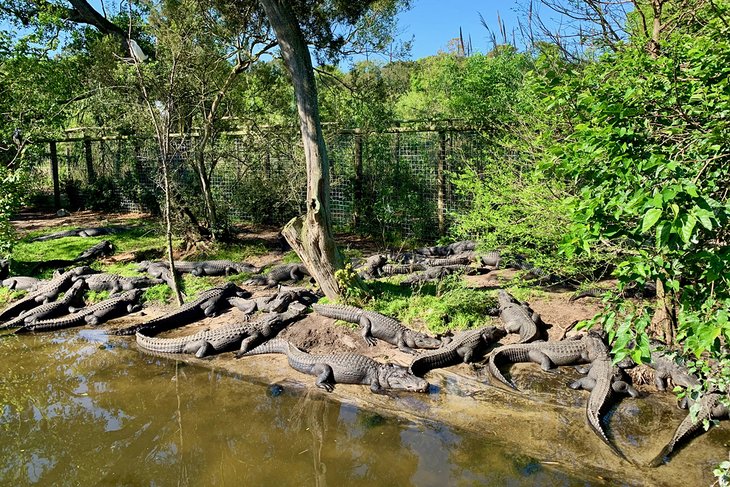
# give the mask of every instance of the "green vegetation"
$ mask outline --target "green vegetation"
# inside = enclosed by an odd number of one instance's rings
[[[397,282],[403,279],[390,278],[375,282],[369,285],[374,299],[366,304],[366,308],[396,318],[406,324],[418,328],[423,326],[433,333],[442,333],[453,330],[460,330],[482,326],[490,323],[491,319],[486,316],[487,310],[496,306],[496,299],[493,292],[475,290],[465,286],[460,276],[450,276],[437,285],[428,284],[416,289],[400,286]]]

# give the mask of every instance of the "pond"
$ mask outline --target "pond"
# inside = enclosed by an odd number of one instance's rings
[[[406,485],[427,486],[476,485],[558,485],[562,486],[627,485],[583,466],[578,474],[521,452],[498,435],[467,431],[437,421],[415,420],[375,412],[331,399],[317,390],[255,383],[233,375],[140,353],[129,341],[110,339],[100,330],[73,330],[51,334],[0,337],[2,415],[0,419],[0,485],[277,485]]]

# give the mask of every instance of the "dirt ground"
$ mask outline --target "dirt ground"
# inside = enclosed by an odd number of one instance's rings
[[[393,360],[407,365],[412,358],[387,344],[380,343],[374,347],[367,345],[357,330],[337,323],[332,319],[319,316],[313,313],[282,332],[280,336],[313,353],[320,353],[343,350],[365,354],[380,360]],[[567,291],[552,292],[544,291],[528,303],[539,314],[548,326],[547,332],[549,339],[559,338],[578,321],[592,317],[600,308],[598,299],[588,298],[572,303],[568,301],[571,293]],[[60,226],[74,226],[78,227],[93,226],[124,225],[132,221],[149,218],[146,214],[139,213],[117,214],[102,214],[90,211],[81,211],[69,216],[57,216],[52,213],[23,213],[13,221],[13,225],[21,235],[29,231]],[[249,263],[259,266],[281,263],[284,252],[277,249],[277,229],[254,227],[241,227],[236,235],[240,242],[255,241],[264,242],[271,250],[266,254],[249,259]],[[497,289],[506,285],[517,275],[512,269],[504,269],[484,275],[465,277],[469,286],[479,289]],[[219,326],[242,319],[242,313],[234,308],[223,313],[219,316],[171,331],[170,336],[181,336],[196,332],[201,329]],[[337,243],[342,247],[360,250],[366,257],[383,250],[367,238],[350,235],[340,235]],[[141,312],[109,324],[108,327],[115,328],[146,320],[163,314],[173,308],[156,305]],[[269,290],[237,283],[251,292],[255,297],[275,294],[275,289]],[[508,336],[502,342],[509,343],[517,339],[513,336]],[[119,261],[121,256],[111,256],[109,261]],[[495,320],[485,316],[485,325]]]
[[[522,453],[549,460],[548,464],[585,475],[587,469],[596,471],[597,478],[620,478],[625,485],[675,485],[676,478],[685,477],[707,484],[706,471],[701,466],[706,458],[723,456],[728,436],[712,432],[696,440],[700,449],[686,449],[671,469],[626,468],[626,463],[612,455],[584,423],[585,392],[565,388],[566,381],[574,379],[576,372],[563,367],[554,374],[545,374],[532,364],[516,364],[508,370],[513,379],[529,390],[529,394],[519,393],[491,384],[484,369],[463,364],[429,372],[426,376],[432,387],[428,394],[372,394],[366,386],[340,384],[327,397],[359,407],[416,421],[440,421],[453,427],[483,432],[487,439],[511,444]],[[640,401],[622,400],[610,416],[613,440],[621,450],[643,465],[670,439],[674,426],[686,415],[674,407],[675,398],[669,393],[643,395]],[[312,313],[281,332],[279,336],[314,354],[344,351],[361,353],[379,361],[408,365],[413,357],[382,341],[373,347],[368,346],[357,329]],[[236,359],[231,352],[204,359],[169,354],[165,358],[205,367],[263,384],[275,384],[302,390],[309,394],[325,394],[313,387],[315,379],[290,369],[283,355],[265,355]],[[549,339],[558,339],[578,321],[592,317],[601,307],[600,299],[589,297],[570,303],[571,291],[542,289],[527,301],[549,326],[547,332]],[[13,223],[20,232],[63,225],[92,226],[126,223],[146,215],[101,215],[91,212],[79,212],[70,217],[25,215]],[[249,261],[257,266],[279,263],[285,253],[276,247],[277,230],[244,228],[238,236],[243,241],[264,241],[272,251]],[[163,336],[182,336],[241,320],[243,314],[235,307],[211,318],[167,332]],[[469,285],[481,289],[496,289],[506,285],[517,275],[512,269],[502,269],[485,275],[465,277]],[[109,331],[145,321],[174,308],[156,305],[102,326]],[[360,249],[366,256],[382,250],[366,239],[350,236],[339,236],[339,246]],[[276,292],[237,282],[256,296],[270,295]],[[134,337],[110,337],[112,341],[136,348]],[[498,318],[484,317],[484,324],[498,324]],[[508,335],[501,343],[517,341],[516,335]]]

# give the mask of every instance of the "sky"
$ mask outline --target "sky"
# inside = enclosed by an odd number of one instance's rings
[[[461,26],[466,43],[470,35],[474,51],[485,52],[491,50],[491,42],[489,33],[480,22],[479,13],[494,32],[498,32],[498,13],[509,33],[512,28],[517,28],[519,15],[516,11],[517,5],[515,1],[479,0],[412,0],[412,9],[399,15],[400,40],[408,40],[414,35],[411,58],[416,59],[437,54],[440,50],[445,51],[448,41],[459,36],[459,30]]]

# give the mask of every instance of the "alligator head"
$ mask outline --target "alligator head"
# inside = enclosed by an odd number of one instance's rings
[[[429,349],[434,349],[439,348],[442,344],[442,340],[438,338],[434,338],[420,333],[412,333],[413,346],[414,348]]]
[[[406,367],[390,363],[380,365],[378,372],[378,377],[380,384],[384,389],[403,390],[418,392],[427,392],[429,385],[427,381],[410,373]]]
[[[503,328],[498,327],[494,326],[489,326],[482,329],[481,334],[485,342],[490,343],[494,343],[505,337],[507,335],[507,331]]]
[[[508,292],[501,288],[498,292],[498,303],[500,308],[504,308],[510,305],[516,304],[514,299]]]

